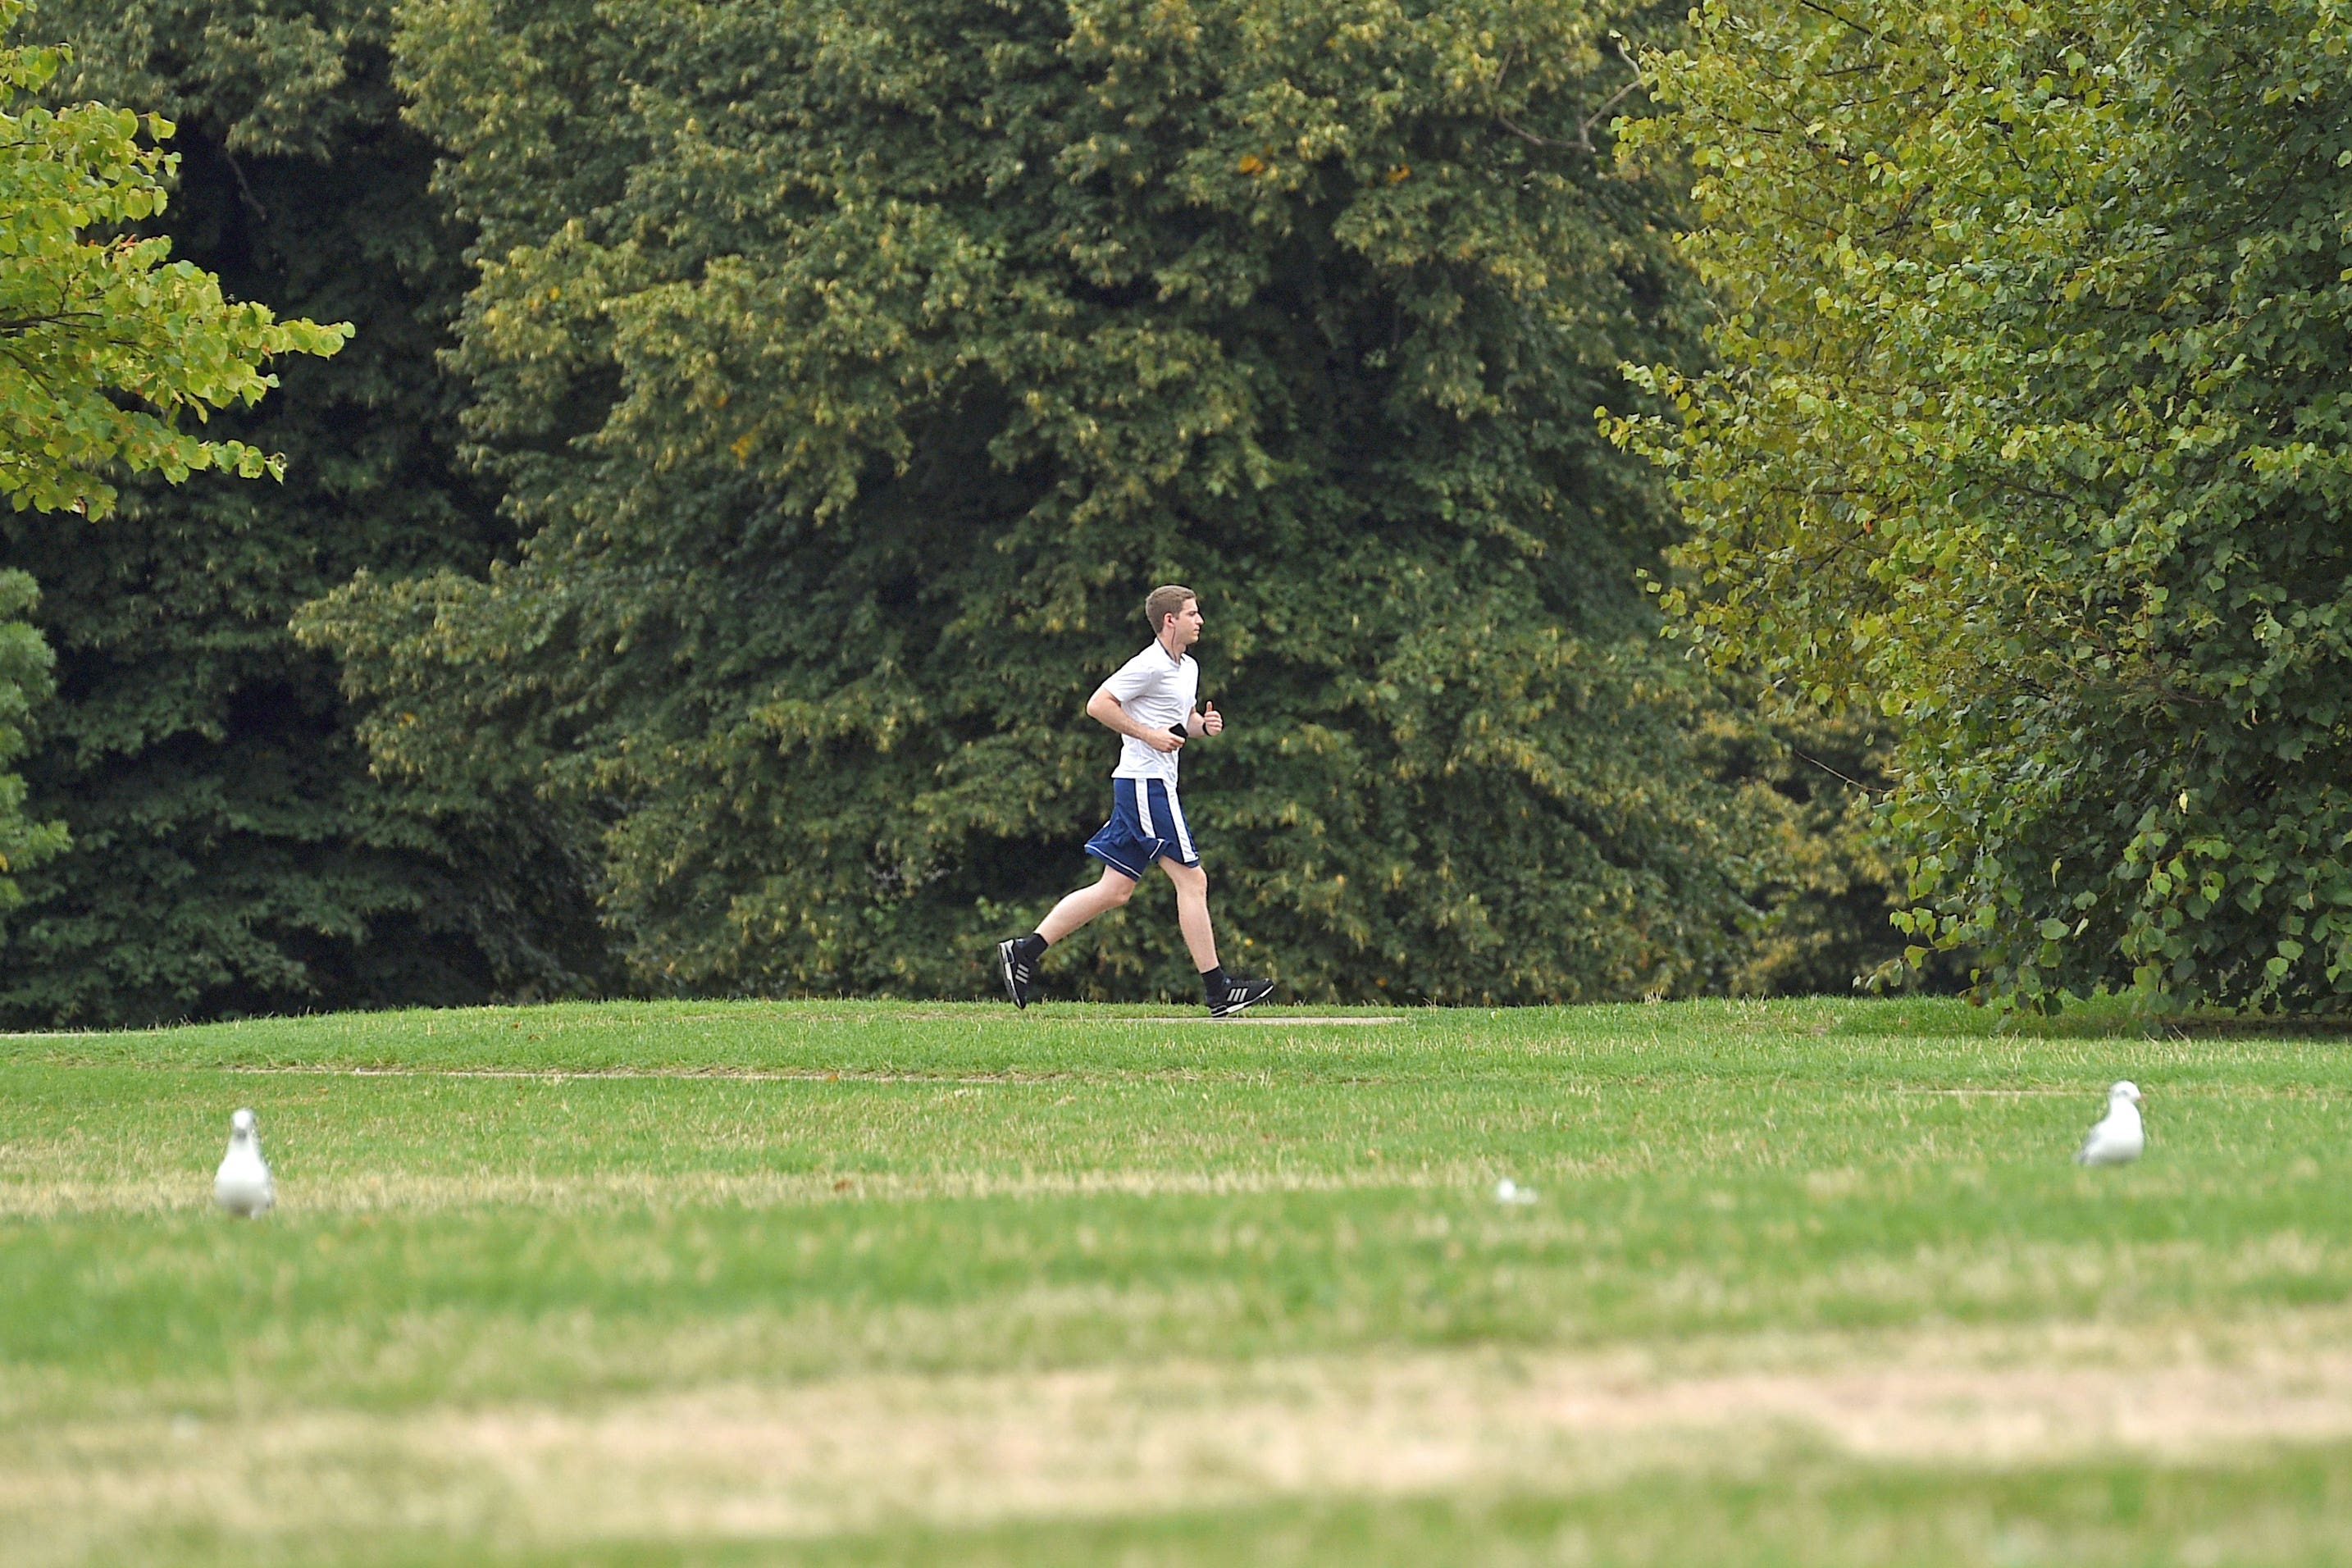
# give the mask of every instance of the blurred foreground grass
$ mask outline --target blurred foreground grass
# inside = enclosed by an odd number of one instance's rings
[[[1197,1022],[1129,1009],[856,1005],[616,1005],[284,1020],[142,1034],[0,1039],[0,1558],[13,1564],[116,1562],[1707,1563],[2337,1563],[2352,1532],[2352,1081],[2342,1041],[2074,1028],[2021,1038],[1957,1004],[1832,1000]],[[254,1226],[209,1212],[208,1176],[237,1104],[259,1110],[281,1208]],[[2113,1078],[2145,1090],[2152,1152],[2136,1168],[2084,1173],[2067,1158]],[[1501,1175],[1537,1189],[1534,1205],[1496,1205]]]

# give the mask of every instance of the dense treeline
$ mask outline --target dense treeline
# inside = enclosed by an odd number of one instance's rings
[[[57,670],[22,763],[33,818],[69,828],[74,847],[16,874],[26,902],[0,920],[0,1021],[100,1022],[604,989],[980,993],[987,946],[1079,875],[1111,748],[1076,715],[1093,682],[1141,642],[1141,590],[1180,577],[1207,598],[1207,686],[1235,728],[1186,760],[1230,945],[1301,995],[1536,1000],[1843,984],[1893,950],[1853,787],[1879,755],[1864,728],[1815,729],[1803,761],[1659,639],[1635,582],[1681,527],[1656,480],[1595,431],[1592,406],[1625,401],[1621,362],[1696,366],[1706,305],[1670,245],[1685,177],[1614,161],[1612,119],[1643,101],[1616,31],[1669,38],[1680,10],[1635,5],[1040,4],[432,0],[394,12],[380,0],[168,0],[136,10],[57,0],[37,24],[78,50],[59,93],[164,110],[181,161],[172,207],[142,222],[247,297],[357,329],[337,359],[278,365],[281,387],[229,428],[287,462],[283,485],[130,481],[104,526],[0,521],[0,565],[30,573]],[[1170,922],[1141,907],[1089,931],[1072,982],[1096,996],[1191,986]]]
[[[824,0],[167,0],[135,11],[61,0],[38,23],[80,50],[49,95],[165,110],[181,127],[74,110],[118,174],[177,181],[168,212],[144,193],[29,222],[47,164],[10,163],[11,222],[44,255],[269,332],[272,379],[232,354],[193,404],[140,368],[18,353],[82,401],[4,395],[13,514],[0,530],[1,1018],[86,1022],[594,988],[977,992],[986,938],[1026,920],[1075,873],[1108,750],[1076,716],[1087,689],[1140,638],[1131,608],[1153,581],[1193,581],[1211,610],[1207,679],[1235,729],[1187,763],[1234,945],[1304,995],[1537,999],[1837,983],[1884,955],[1875,923],[1900,855],[1917,951],[2033,1006],[2107,987],[2167,1004],[2335,1006],[2352,988],[2344,335],[2352,309],[2351,24],[2330,4],[1708,5],[1692,18],[1634,4]],[[1134,995],[1184,980],[1172,938],[1140,910],[1087,933],[1087,991]],[[1761,728],[1656,637],[1644,569],[1686,635],[1801,735]],[[19,310],[6,329],[102,355],[116,340]],[[358,329],[340,355],[326,331],[223,306],[228,292]],[[209,446],[171,420],[221,405]],[[165,239],[208,269],[159,270]]]

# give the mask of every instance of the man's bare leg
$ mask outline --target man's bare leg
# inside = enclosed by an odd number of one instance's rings
[[[1274,988],[1271,981],[1227,975],[1219,964],[1208,902],[1208,879],[1202,867],[1182,865],[1169,857],[1158,861],[1176,888],[1180,926],[1189,951],[1202,974],[1205,998],[1213,1017],[1228,1017],[1265,998]]]
[[[1107,865],[1099,880],[1092,886],[1067,894],[1036,927],[1036,933],[1048,943],[1056,943],[1095,918],[1127,904],[1137,885],[1136,880]]]
[[[1207,898],[1208,882],[1203,868],[1184,865],[1170,858],[1163,858],[1158,862],[1175,886],[1180,926],[1184,941],[1197,969],[1205,974],[1218,970],[1219,965]]]
[[[1103,874],[1095,885],[1066,894],[1031,935],[1007,939],[998,944],[999,961],[1006,989],[1016,1008],[1025,1008],[1045,949],[1098,916],[1129,902],[1137,880],[1106,865]]]

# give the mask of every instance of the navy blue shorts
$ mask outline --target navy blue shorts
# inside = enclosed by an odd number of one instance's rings
[[[1151,864],[1163,856],[1189,868],[1201,863],[1173,786],[1160,781],[1114,778],[1114,806],[1109,821],[1085,845],[1086,852],[1127,877],[1139,881]]]

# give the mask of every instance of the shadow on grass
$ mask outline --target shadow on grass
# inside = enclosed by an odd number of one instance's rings
[[[2182,1040],[2254,1037],[2336,1041],[2352,1039],[2352,1014],[2318,1015],[2244,1013],[2209,1008],[2168,1012],[2153,1012],[2127,998],[2102,994],[2068,1005],[2062,1013],[2041,1016],[2013,1013],[2000,1020],[1999,1031],[2026,1038],[2088,1038],[2129,1037]]]

